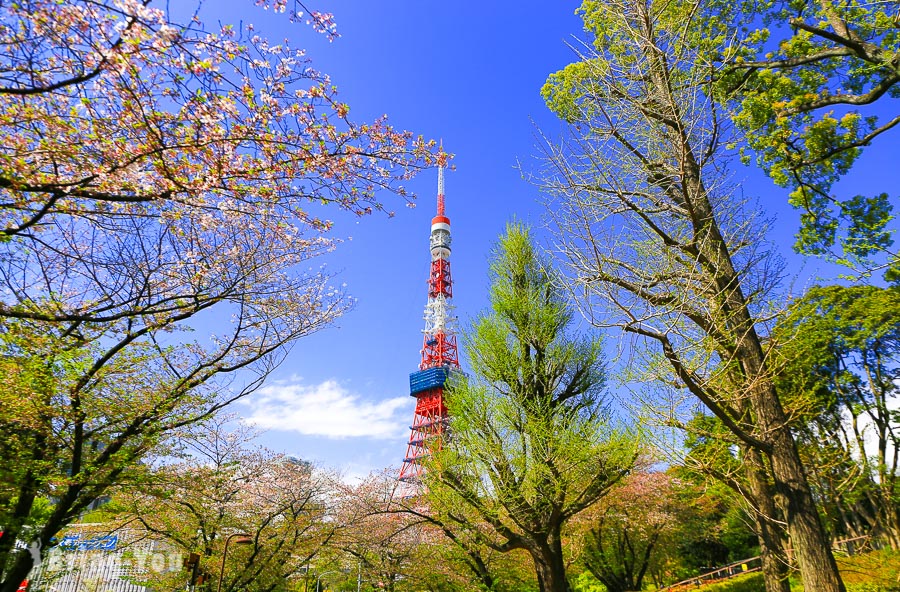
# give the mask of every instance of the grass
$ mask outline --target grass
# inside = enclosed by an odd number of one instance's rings
[[[837,557],[837,562],[848,592],[900,592],[900,552],[886,549],[849,557]],[[765,592],[762,574],[753,573],[695,588],[694,592]],[[805,592],[801,581],[792,579],[791,586],[792,592]]]
[[[695,589],[698,592],[765,592],[765,588],[762,573],[756,573],[748,574],[734,577],[724,581],[708,584]]]
[[[900,552],[885,549],[849,557],[836,557],[841,574],[849,592],[887,592],[900,591]]]

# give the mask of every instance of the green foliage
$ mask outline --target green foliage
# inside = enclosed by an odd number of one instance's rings
[[[722,96],[734,108],[734,120],[747,135],[747,159],[751,152],[776,183],[790,189],[790,203],[803,211],[796,246],[801,253],[826,254],[840,263],[855,266],[871,264],[874,256],[885,253],[894,242],[889,225],[893,207],[887,194],[841,198],[833,193],[833,185],[853,167],[865,147],[900,121],[896,118],[886,120],[878,105],[900,95],[900,34],[896,24],[896,10],[888,3],[864,1],[838,4],[822,0],[807,2],[760,2],[747,12],[742,23],[753,26],[736,42],[718,77]],[[725,13],[731,10],[728,2],[720,2]]]
[[[810,458],[810,465],[823,506],[836,533],[843,536],[872,531],[891,540],[893,545],[900,540],[900,522],[894,509],[900,500],[897,481],[898,463],[890,451],[900,443],[900,418],[895,410],[900,391],[896,382],[900,372],[900,289],[869,286],[827,286],[812,288],[807,295],[793,304],[774,332],[775,354],[783,361],[778,380],[785,402],[792,410],[802,451]],[[867,438],[873,444],[868,451],[863,445]]]
[[[694,575],[707,568],[757,555],[759,550],[756,534],[751,526],[754,518],[747,511],[747,505],[734,488],[745,491],[748,487],[739,448],[734,437],[717,418],[705,413],[697,413],[686,425],[684,445],[687,453],[683,465],[673,470],[686,482],[683,490],[684,502],[690,510],[685,515],[679,555],[684,576]]]
[[[838,561],[849,592],[900,592],[900,551],[886,548],[879,550],[847,557],[839,557]]]
[[[684,464],[688,467],[712,467],[721,475],[731,475],[740,469],[740,462],[735,453],[736,439],[717,418],[709,414],[697,412],[685,425],[685,435],[684,446],[687,452],[687,457]],[[681,471],[703,482],[705,477],[684,467]]]
[[[0,521],[7,536],[0,538],[0,566],[19,569],[30,567],[31,556],[12,547],[14,540],[37,541],[45,547],[65,526],[75,520],[113,485],[133,480],[140,459],[160,446],[168,432],[206,415],[216,404],[217,391],[205,382],[214,376],[199,368],[186,378],[182,373],[191,366],[192,353],[189,349],[161,350],[157,342],[124,336],[121,341],[114,341],[102,330],[94,333],[89,325],[69,331],[34,321],[6,319],[0,325],[0,427],[5,435],[0,442]]]
[[[847,584],[847,592],[896,592],[900,587],[870,582],[866,583],[854,584]]]
[[[803,396],[805,400],[827,398],[822,404],[836,405],[838,391],[848,391],[853,394],[865,395],[856,391],[856,387],[863,386],[865,365],[870,364],[877,375],[883,377],[881,387],[890,389],[891,385],[886,382],[893,373],[891,366],[900,346],[900,289],[884,289],[874,286],[827,286],[813,288],[801,299],[794,303],[773,334],[778,353],[790,366],[790,370],[782,373],[780,380],[785,392],[794,398]],[[820,404],[810,409],[813,416],[823,412]]]
[[[581,16],[593,52],[550,76],[540,92],[549,108],[560,118],[570,123],[586,122],[603,112],[598,110],[599,103],[616,98],[617,91],[595,83],[605,77],[616,74],[615,70],[645,70],[649,68],[642,55],[633,51],[632,26],[624,12],[601,0],[584,0],[576,12]],[[738,29],[748,36],[756,33],[740,22],[740,15],[747,13],[753,0],[737,0],[730,2],[697,2],[693,0],[678,0],[671,2],[649,4],[655,32],[660,35],[660,46],[664,51],[675,47],[685,62],[693,62],[693,68],[687,71],[673,70],[670,74],[683,83],[695,77],[708,77],[712,60],[717,58],[723,60],[734,59],[735,52],[748,50],[727,43]],[[685,27],[685,23],[696,24],[697,28]],[[625,87],[630,86],[628,81],[620,80]]]
[[[751,526],[752,522],[746,511],[746,505],[736,493],[722,482],[679,468],[674,472],[682,477],[679,493],[679,505],[678,522],[670,545],[666,548],[668,569],[678,580],[697,575],[711,568],[757,555],[759,550],[755,532]]]
[[[147,350],[136,344],[122,349],[100,369],[94,366],[103,349],[99,344],[88,342],[83,333],[70,338],[28,321],[6,320],[0,325],[0,431],[0,523],[9,536],[0,543],[0,566],[17,553],[9,546],[17,537],[23,540],[43,539],[45,544],[64,523],[77,517],[109,483],[124,477],[136,457],[158,443],[158,432],[150,426],[154,419],[175,420],[180,415],[170,408],[160,412],[158,417],[148,416],[146,428],[140,435],[128,430],[129,412],[146,413],[160,402],[159,390],[172,384],[157,374],[156,384],[148,385]],[[123,400],[123,393],[142,390],[145,397],[131,397],[130,404]]]
[[[573,592],[607,592],[605,587],[588,571],[584,571],[573,579],[572,584]]]
[[[512,225],[500,242],[492,264],[491,311],[478,319],[466,345],[473,377],[458,377],[449,392],[448,403],[454,437],[444,459],[448,466],[470,466],[486,469],[495,479],[496,493],[530,501],[538,508],[552,501],[562,502],[565,490],[575,484],[603,492],[627,465],[631,447],[626,444],[624,434],[607,431],[602,420],[605,413],[601,393],[605,379],[599,338],[568,337],[565,332],[574,317],[548,270],[531,244],[528,230]],[[598,475],[604,459],[609,459],[612,473]],[[503,461],[511,476],[488,468]]]

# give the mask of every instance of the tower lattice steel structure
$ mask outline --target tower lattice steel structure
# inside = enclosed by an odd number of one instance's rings
[[[451,371],[459,368],[456,328],[456,318],[453,314],[452,297],[452,284],[449,258],[451,250],[450,220],[445,214],[444,187],[444,167],[442,162],[438,174],[437,215],[432,219],[430,241],[431,264],[428,282],[428,298],[424,316],[425,324],[423,345],[419,370],[410,374],[410,395],[416,398],[416,406],[405,458],[398,479],[414,487],[420,485],[423,468],[421,462],[438,442],[446,427],[447,421],[447,412],[444,401],[444,386]]]

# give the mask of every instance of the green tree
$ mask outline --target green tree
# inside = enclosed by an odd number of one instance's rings
[[[826,254],[847,265],[873,268],[873,256],[882,255],[874,265],[890,265],[889,277],[898,279],[898,261],[888,223],[892,218],[893,204],[887,193],[870,196],[839,197],[833,190],[834,184],[853,167],[865,147],[900,123],[892,98],[900,97],[900,34],[897,24],[900,17],[896,3],[875,1],[835,2],[828,0],[767,0],[745,4],[745,26],[736,43],[724,53],[729,68],[721,74],[722,87],[735,111],[734,121],[747,133],[748,143],[760,164],[778,185],[790,188],[790,203],[803,211],[796,246],[803,253]]]
[[[572,125],[561,140],[546,142],[547,168],[542,180],[551,198],[548,211],[558,230],[558,247],[571,275],[570,285],[595,325],[620,327],[649,348],[646,370],[665,384],[675,384],[695,395],[756,458],[747,468],[747,478],[760,499],[775,501],[764,472],[770,470],[806,586],[822,592],[838,592],[844,589],[767,359],[761,322],[779,273],[749,209],[729,191],[726,173],[726,143],[733,139],[712,95],[717,65],[710,59],[722,54],[741,4],[718,5],[695,1],[657,3],[638,0],[585,1],[580,9],[590,40],[583,45],[581,60],[550,76],[542,92],[551,109]],[[774,569],[766,569],[768,590],[784,590],[785,584]]]
[[[490,310],[476,321],[465,343],[472,376],[455,376],[447,393],[450,434],[428,464],[427,499],[431,505],[453,510],[472,527],[480,528],[483,543],[500,552],[524,549],[532,558],[541,592],[569,591],[563,547],[563,527],[569,520],[598,501],[630,470],[636,456],[633,437],[611,428],[601,394],[605,376],[601,356],[600,339],[571,335],[573,316],[553,271],[539,258],[526,227],[510,224],[495,250],[491,266]]]
[[[727,563],[759,555],[758,536],[756,532],[757,523],[755,509],[748,506],[745,498],[720,482],[692,474],[685,476],[683,470],[674,470],[675,474],[682,475],[677,491],[678,525],[671,537],[676,541],[674,548],[670,547],[671,565],[679,580],[708,571],[712,567],[719,567]]]
[[[39,485],[53,467],[55,456],[50,450],[53,437],[52,414],[48,413],[56,387],[56,377],[42,360],[0,357],[0,432],[3,436],[0,442],[0,458],[5,459],[0,465],[0,526],[4,536],[0,536],[0,558],[13,549],[19,533],[30,533],[49,517],[49,491]]]
[[[813,288],[802,298],[794,302],[774,333],[773,350],[783,361],[784,369],[779,376],[779,387],[788,399],[802,453],[810,459],[811,477],[836,535],[855,536],[871,533],[885,538],[894,550],[900,548],[900,488],[898,482],[898,451],[900,443],[900,417],[897,410],[900,373],[900,291],[872,286],[828,286]]]

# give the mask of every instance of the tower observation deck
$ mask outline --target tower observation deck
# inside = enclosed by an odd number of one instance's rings
[[[419,486],[423,472],[422,462],[439,443],[447,425],[447,412],[444,401],[444,388],[451,371],[459,369],[456,328],[456,318],[453,314],[450,262],[451,244],[450,220],[445,214],[444,185],[444,167],[441,161],[438,173],[437,215],[432,219],[430,239],[430,271],[427,283],[428,295],[424,317],[425,323],[419,370],[410,374],[410,395],[417,400],[406,452],[398,479],[415,487]]]

